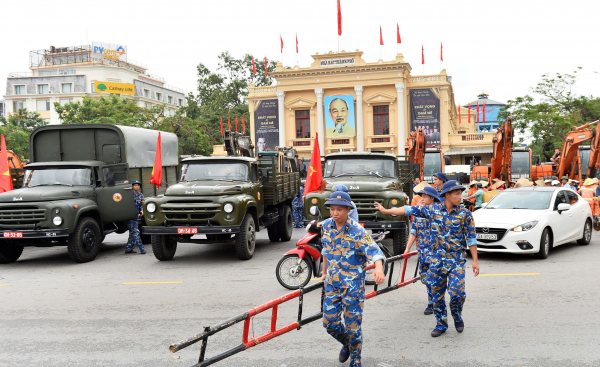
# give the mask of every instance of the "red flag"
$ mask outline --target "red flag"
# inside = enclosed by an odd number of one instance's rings
[[[459,120],[459,124],[463,123],[462,122],[461,113],[460,108],[461,110],[461,107],[459,103],[458,110]]]
[[[9,191],[13,189],[13,185],[9,167],[8,162],[8,154],[4,136],[2,133],[1,137],[0,152],[0,173],[1,171],[0,180],[0,193]]]
[[[426,63],[425,62],[424,57],[424,49],[422,44],[422,64]]]
[[[281,54],[283,50],[284,43],[282,39],[281,34],[280,33],[281,48]]]
[[[223,122],[223,118],[221,117],[220,123],[221,127],[222,136],[224,136]]]
[[[244,135],[245,133],[246,128],[245,123],[245,117],[243,114],[242,118],[243,130]]]
[[[470,125],[471,121],[471,107],[469,102],[468,107],[468,122]]]
[[[252,60],[253,74],[257,75],[255,74],[257,74],[255,63],[254,57],[252,55]]]
[[[228,130],[231,131],[231,124],[230,117],[228,117]]]
[[[399,28],[398,22],[397,24],[397,43],[400,44],[401,44],[401,38]]]
[[[442,62],[443,60],[443,44],[441,42],[440,56]]]
[[[476,107],[477,114],[476,123],[479,123],[480,121],[479,117],[480,111],[479,102],[477,102],[477,109]]]
[[[382,30],[380,25],[380,45],[384,45],[383,39],[382,36]]]
[[[341,36],[342,34],[342,18],[341,9],[340,0],[337,0],[337,11],[338,31],[338,36]]]
[[[268,68],[267,59],[265,56],[265,74],[268,75]]]
[[[297,33],[296,36],[296,53],[298,53],[298,42]]]
[[[486,109],[485,103],[484,101],[483,106],[483,123],[487,122],[486,121],[486,112],[485,107]]]
[[[305,185],[304,195],[314,191],[318,191],[320,189],[322,182],[322,168],[321,163],[320,150],[318,138],[318,133],[316,133],[314,148],[312,152],[311,161],[309,168]]]
[[[235,120],[235,124],[236,132],[238,132],[238,119],[236,115]]]
[[[162,163],[161,140],[161,134],[159,131],[157,141],[156,154],[153,169],[151,175],[150,184],[156,185],[157,190],[162,184]]]

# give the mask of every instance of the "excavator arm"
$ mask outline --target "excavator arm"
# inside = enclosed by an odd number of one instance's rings
[[[491,172],[490,179],[499,178],[506,181],[510,180],[510,171],[512,154],[513,136],[512,118],[507,118],[505,123],[498,128],[496,135],[493,139],[493,155],[491,161]]]
[[[419,129],[411,133],[408,139],[405,146],[406,155],[412,159],[413,164],[419,164],[419,171],[418,175],[421,180],[423,180],[423,170],[425,147],[425,139],[423,131],[420,127]]]
[[[557,172],[558,179],[568,174],[574,158],[577,153],[579,145],[586,141],[593,139],[596,134],[596,130],[589,128],[598,123],[600,120],[599,120],[577,127],[573,127],[572,131],[568,132],[564,140],[560,156],[560,160]],[[590,152],[590,168],[592,163],[592,155],[596,152]],[[596,158],[594,161],[594,166],[598,163]]]
[[[596,124],[594,131],[593,137],[591,141],[590,154],[587,176],[589,178],[594,178],[597,174],[600,167],[600,124],[598,124],[599,120],[597,120],[589,124]]]

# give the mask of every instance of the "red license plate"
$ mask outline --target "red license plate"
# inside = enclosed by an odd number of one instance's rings
[[[198,229],[196,228],[177,228],[177,233],[180,234],[196,234],[198,233]]]
[[[4,232],[3,235],[4,238],[23,238],[23,233],[21,232]]]
[[[358,223],[363,227],[364,227],[364,223]]]

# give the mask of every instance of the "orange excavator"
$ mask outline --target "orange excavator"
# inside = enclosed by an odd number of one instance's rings
[[[433,183],[433,174],[440,172],[444,172],[444,163],[443,154],[440,148],[436,147],[429,148],[425,148],[425,137],[422,129],[420,128],[417,130],[412,132],[408,138],[405,147],[406,155],[411,157],[414,167],[415,173],[415,177],[419,177],[421,181],[425,181],[429,183]],[[417,170],[417,164],[418,166],[418,173]]]
[[[594,177],[598,167],[600,166],[600,160],[598,156],[600,153],[600,139],[596,137],[600,136],[600,125],[598,125],[599,120],[597,120],[578,127],[574,127],[566,134],[561,151],[559,163],[556,171],[556,175],[559,179],[564,176],[581,181],[582,179],[582,173],[585,169],[582,165],[582,160],[579,151],[579,146],[586,141],[592,141],[587,172],[587,177]]]
[[[24,170],[24,166],[17,154],[16,154],[11,150],[7,150],[8,164],[10,171],[13,183],[13,189],[21,188],[23,183]]]
[[[600,127],[597,123],[600,121],[599,119],[589,124],[596,124],[595,133],[591,141],[591,144],[588,155],[588,164],[584,166],[585,157],[582,149],[581,151],[580,158],[582,162],[582,170],[587,166],[588,168],[587,173],[587,177],[593,178],[597,176],[600,165],[600,135],[599,131]]]

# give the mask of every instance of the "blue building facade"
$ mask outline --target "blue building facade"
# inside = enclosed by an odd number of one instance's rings
[[[477,104],[479,103],[480,110],[479,111],[479,119],[480,123],[477,126],[477,132],[494,132],[499,126],[501,122],[498,117],[498,113],[501,108],[505,106],[505,104],[500,102],[489,99],[489,94],[481,93],[483,94],[478,95],[478,99],[474,101],[470,102],[471,108],[476,114]],[[483,122],[483,114],[484,116],[483,107],[485,103],[485,122]],[[468,104],[461,107],[468,108]]]

